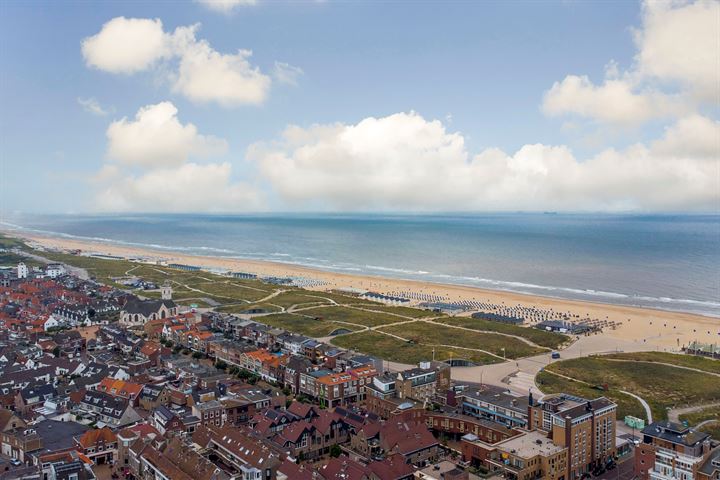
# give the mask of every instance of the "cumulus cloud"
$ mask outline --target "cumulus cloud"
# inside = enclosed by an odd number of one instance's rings
[[[258,104],[264,101],[269,91],[271,80],[257,68],[252,66],[249,61],[252,52],[248,50],[240,50],[235,54],[222,54],[212,49],[205,40],[195,41],[194,35],[183,50],[176,80],[173,85],[173,90],[182,94],[193,101],[202,103],[214,101],[224,106],[230,106],[246,104]]]
[[[84,39],[81,45],[82,54],[88,66],[112,73],[131,74],[148,68],[166,55],[170,54],[168,36],[164,31],[162,23],[159,19],[144,19],[117,17],[104,24],[99,33]]]
[[[161,166],[169,166],[183,164],[190,156],[203,157],[224,153],[228,147],[226,141],[213,136],[200,135],[192,123],[181,124],[177,117],[178,109],[170,102],[162,102],[158,104],[145,106],[140,109],[133,120],[125,118],[111,123],[106,132],[108,140],[108,157],[128,165]]]
[[[227,163],[202,165],[188,163],[176,168],[155,169],[138,176],[129,175],[117,179],[102,187],[96,197],[96,208],[101,211],[114,212],[136,211],[147,212],[218,212],[252,210],[258,210],[260,203],[256,189],[244,184],[231,182],[231,165]]]
[[[473,157],[467,152],[462,134],[448,132],[440,121],[428,121],[413,112],[396,114],[381,118],[367,118],[354,125],[337,124],[313,126],[309,128],[289,127],[277,142],[253,145],[247,156],[258,164],[261,174],[289,205],[352,210],[382,209],[420,210],[658,210],[710,209],[716,207],[720,198],[719,152],[709,158],[683,150],[683,145],[697,139],[687,137],[693,129],[682,121],[667,131],[663,139],[649,146],[639,144],[620,151],[609,149],[580,162],[566,146],[525,145],[512,155],[497,149],[487,149]],[[703,135],[712,136],[704,141],[709,145],[719,132],[717,122],[692,117],[686,121],[692,124],[701,122],[708,128]]]
[[[637,52],[633,66],[623,73],[613,60],[606,67],[605,78],[601,84],[595,84],[587,76],[569,75],[554,84],[544,97],[542,107],[546,114],[551,116],[574,114],[600,122],[621,125],[636,125],[656,118],[676,118],[696,109],[698,104],[710,100],[715,106],[720,99],[720,2],[699,0],[693,3],[681,0],[664,2],[645,1],[642,11],[642,26],[634,32]]]
[[[117,17],[104,24],[100,32],[83,40],[82,51],[87,65],[107,72],[130,74],[145,70],[151,70],[171,84],[173,91],[179,93],[196,102],[208,103],[213,102],[226,106],[262,103],[267,97],[272,80],[249,62],[252,51],[240,49],[234,54],[226,54],[215,51],[207,40],[195,38],[200,25],[183,26],[176,28],[174,32],[166,32],[160,19],[128,19],[124,17]]]
[[[239,7],[246,6],[252,6],[257,4],[257,0],[196,0],[197,2],[214,11],[225,14],[229,14]]]
[[[678,1],[646,1],[643,6],[643,27],[636,32],[636,41],[639,51],[637,56],[638,70],[642,75],[655,77],[661,80],[675,81],[688,87],[704,98],[716,102],[720,101],[720,82],[718,77],[720,70],[720,2],[713,0],[701,0],[696,2]]]
[[[556,82],[544,96],[543,107],[545,113],[551,116],[575,114],[596,119],[605,122],[634,125],[656,118],[674,117],[687,111],[688,107],[685,99],[674,95],[667,95],[656,91],[634,92],[632,86],[626,79],[606,79],[602,85],[595,85],[585,76],[568,75],[562,82]]]
[[[105,116],[112,112],[111,110],[103,108],[98,101],[94,98],[86,98],[78,97],[77,100],[78,104],[82,107],[84,111],[100,116]]]
[[[299,67],[294,66],[287,63],[275,61],[273,75],[276,80],[280,83],[297,86],[299,77],[304,74],[303,70]]]
[[[232,165],[228,162],[199,164],[188,159],[225,153],[227,146],[225,141],[213,136],[199,134],[196,127],[190,123],[182,124],[178,119],[178,109],[169,101],[140,108],[134,119],[124,118],[111,124],[107,129],[108,145],[108,162],[89,179],[96,193],[95,210],[112,212],[133,211],[174,212],[215,212],[257,210],[261,208],[260,195],[254,186],[232,180]]]

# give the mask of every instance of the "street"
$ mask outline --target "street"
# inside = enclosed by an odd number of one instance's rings
[[[617,467],[607,472],[596,478],[600,480],[631,480],[634,476],[633,470],[634,466],[634,455],[629,455],[618,463]]]

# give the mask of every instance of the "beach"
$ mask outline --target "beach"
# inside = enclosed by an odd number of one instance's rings
[[[324,271],[307,267],[277,262],[194,255],[98,242],[49,236],[8,230],[7,235],[18,237],[48,249],[109,255],[132,259],[199,266],[203,268],[252,273],[264,277],[300,277],[322,283],[316,290],[353,289],[388,294],[401,291],[440,297],[452,302],[475,301],[512,307],[524,307],[567,313],[569,317],[592,318],[615,322],[619,328],[606,328],[598,335],[616,339],[626,345],[630,341],[638,349],[676,351],[693,341],[715,343],[720,337],[720,319],[699,315],[620,305],[577,301],[456,285]]]

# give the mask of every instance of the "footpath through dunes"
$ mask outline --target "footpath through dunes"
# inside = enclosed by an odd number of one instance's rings
[[[667,419],[673,409],[720,403],[720,376],[717,372],[717,360],[698,359],[684,355],[658,352],[650,352],[656,361],[641,361],[645,354],[612,354],[559,361],[545,367],[536,378],[537,385],[544,393],[557,393],[563,391],[584,396],[593,395],[605,395],[619,403],[619,419],[628,414],[647,418],[639,401],[631,396],[641,397],[651,409],[653,420]],[[693,369],[685,366],[689,362],[694,363]]]

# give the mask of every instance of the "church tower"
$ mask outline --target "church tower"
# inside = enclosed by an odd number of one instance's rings
[[[167,281],[162,285],[161,290],[161,296],[162,300],[172,300],[172,288],[170,285],[169,281]]]

